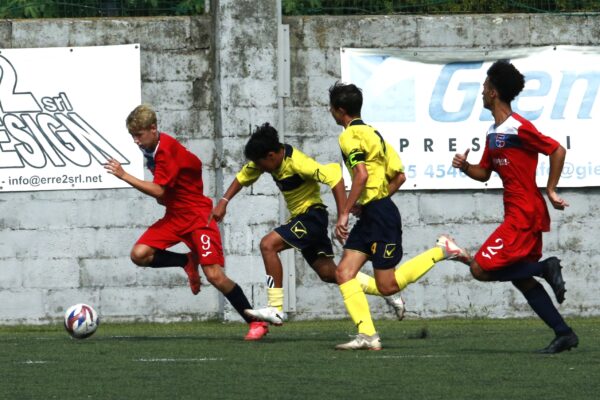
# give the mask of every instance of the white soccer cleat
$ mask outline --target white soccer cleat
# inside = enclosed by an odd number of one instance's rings
[[[266,307],[259,309],[250,309],[244,310],[245,314],[258,320],[268,322],[274,325],[279,326],[283,325],[283,322],[285,318],[285,313],[279,310],[275,307]]]
[[[436,245],[441,248],[444,253],[444,258],[448,260],[453,260],[461,262],[468,265],[472,262],[472,258],[466,249],[459,247],[454,240],[450,236],[446,235],[440,235],[437,240]]]
[[[364,334],[359,334],[352,340],[346,343],[342,344],[336,345],[335,350],[381,350],[382,347],[381,342],[379,335],[376,333],[371,336]]]
[[[398,320],[402,320],[406,311],[405,307],[405,303],[399,291],[398,293],[387,296],[383,296],[388,305],[392,307],[398,319]]]

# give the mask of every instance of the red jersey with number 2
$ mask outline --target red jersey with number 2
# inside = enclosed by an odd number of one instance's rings
[[[503,198],[505,213],[503,224],[488,239],[477,254],[476,259],[483,269],[492,269],[502,267],[524,259],[533,259],[541,257],[541,232],[550,231],[550,219],[547,205],[536,183],[536,173],[539,153],[546,155],[553,153],[560,145],[557,141],[540,133],[532,123],[514,112],[499,126],[493,125],[488,129],[485,148],[479,166],[497,172],[503,182],[504,192]]]

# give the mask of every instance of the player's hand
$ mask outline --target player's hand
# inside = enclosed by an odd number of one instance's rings
[[[336,225],[335,230],[335,234],[336,238],[341,244],[345,243],[347,239],[349,234],[348,229],[348,225],[349,213],[344,213],[339,215]]]
[[[226,213],[227,202],[225,200],[221,199],[214,208],[211,212],[211,213],[208,219],[207,226],[208,226],[213,219],[217,222],[221,222],[223,219]]]
[[[557,191],[551,190],[547,190],[547,195],[553,207],[558,210],[564,210],[566,206],[567,207],[570,205],[555,192]]]
[[[120,179],[122,179],[125,173],[125,172],[120,163],[113,159],[109,159],[105,165],[104,163],[104,167],[107,171],[109,173],[115,176]]]
[[[452,166],[459,169],[463,170],[468,165],[467,160],[468,154],[470,150],[471,149],[467,149],[464,154],[456,153],[452,161]]]

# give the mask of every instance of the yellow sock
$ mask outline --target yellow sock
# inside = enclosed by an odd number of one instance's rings
[[[382,296],[377,287],[376,282],[374,278],[362,272],[358,272],[356,278],[359,282],[364,293],[371,295]]]
[[[283,288],[267,288],[268,304],[268,306],[272,307],[276,307],[279,311],[283,311],[283,303],[284,295]]]
[[[395,272],[395,275],[398,285],[402,291],[408,284],[415,282],[419,279],[435,265],[435,263],[444,259],[443,250],[439,247],[435,247],[409,260],[397,268]]]
[[[339,285],[347,310],[358,329],[358,333],[362,333],[370,336],[376,333],[371,316],[369,306],[365,295],[357,279],[353,279],[343,284]]]

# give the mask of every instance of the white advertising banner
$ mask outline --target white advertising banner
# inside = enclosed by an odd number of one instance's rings
[[[405,189],[434,189],[497,188],[503,185],[495,172],[487,183],[475,182],[451,166],[452,155],[470,150],[468,162],[479,163],[484,148],[486,131],[493,121],[490,112],[483,108],[481,93],[487,69],[497,59],[509,59],[526,77],[525,89],[512,103],[513,110],[531,121],[542,133],[559,141],[568,151],[559,187],[600,186],[600,159],[596,152],[600,145],[600,47],[577,47],[559,46],[494,51],[441,50],[425,51],[419,49],[391,51],[341,48],[342,81],[354,83],[363,90],[364,101],[362,111],[363,120],[377,129],[399,152],[404,164],[407,177]],[[540,155],[537,173],[538,186],[544,187],[547,182],[549,167],[548,157]]]
[[[105,188],[129,187],[126,183],[106,173],[103,164],[110,158],[118,160],[128,172],[143,179],[143,157],[124,126],[128,114],[141,100],[140,53],[139,44],[115,46],[60,48],[6,49],[0,50],[0,192]]]

